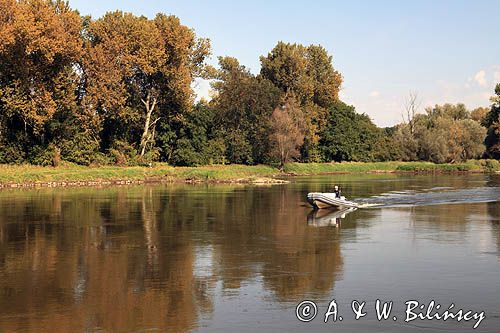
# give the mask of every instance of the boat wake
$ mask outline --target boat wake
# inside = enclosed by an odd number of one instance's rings
[[[367,198],[359,198],[352,200],[360,204],[359,208],[404,207],[415,206],[472,203],[493,202],[500,201],[500,187],[480,187],[456,190],[458,189],[440,187],[416,191],[394,191]]]

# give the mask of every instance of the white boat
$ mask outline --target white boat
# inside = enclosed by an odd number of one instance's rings
[[[328,193],[312,192],[307,194],[307,200],[313,207],[318,209],[325,208],[335,208],[341,210],[348,208],[358,208],[360,204],[350,201],[346,200],[346,198],[342,196],[338,198],[335,193]]]

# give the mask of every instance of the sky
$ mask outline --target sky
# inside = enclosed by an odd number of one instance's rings
[[[211,40],[213,56],[208,63],[217,64],[217,56],[234,56],[254,73],[258,73],[260,69],[259,56],[265,55],[280,41],[305,44],[321,44],[333,57],[333,65],[344,77],[340,97],[344,102],[354,105],[359,113],[367,113],[378,126],[391,126],[401,121],[405,100],[410,92],[417,93],[421,112],[427,107],[437,104],[462,102],[470,109],[481,106],[488,106],[496,83],[500,82],[500,37],[496,31],[498,2],[485,0],[467,1],[454,0],[414,1],[267,1],[260,0],[236,1],[211,0],[207,1],[125,0],[121,1],[70,0],[70,5],[84,15],[90,14],[94,18],[98,18],[108,11],[121,10],[152,18],[159,12],[178,16],[182,23],[194,29],[197,35]],[[209,96],[209,83],[197,82],[194,89],[199,96]]]

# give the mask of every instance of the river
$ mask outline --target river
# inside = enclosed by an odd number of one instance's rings
[[[0,332],[333,332],[396,332],[471,331],[477,320],[405,320],[407,301],[413,300],[427,306],[432,300],[446,309],[483,312],[485,317],[475,331],[496,332],[500,327],[500,175],[469,174],[439,175],[382,174],[378,175],[340,175],[290,178],[290,184],[266,186],[236,185],[166,185],[95,188],[77,188],[0,191]],[[314,212],[305,202],[306,193],[314,191],[329,191],[334,184],[340,184],[347,198],[376,206],[337,216],[327,211]],[[316,304],[317,316],[308,323],[296,318],[297,305],[306,299]],[[377,320],[375,308],[377,300],[394,303],[389,319]],[[365,303],[365,316],[356,320],[351,305]],[[325,315],[332,299],[337,307],[337,322],[332,315],[324,322]]]

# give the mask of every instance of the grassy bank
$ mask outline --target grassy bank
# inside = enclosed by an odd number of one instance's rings
[[[334,163],[290,163],[286,165],[284,172],[296,174],[320,174],[342,172],[354,173],[373,172],[491,172],[500,171],[500,162],[495,160],[471,160],[463,163],[443,164],[436,164],[429,162],[400,162],[396,161],[392,162],[356,162]]]
[[[0,184],[58,183],[66,182],[71,183],[93,182],[104,183],[109,182],[113,183],[123,181],[128,182],[155,181],[173,182],[226,181],[236,181],[240,182],[257,180],[264,177],[271,177],[280,173],[276,168],[262,165],[254,166],[235,165],[225,166],[176,167],[159,164],[151,168],[138,166],[130,167],[109,166],[93,167],[88,167],[73,165],[68,165],[54,168],[29,165],[0,165]]]
[[[68,165],[55,168],[26,165],[0,165],[0,185],[5,186],[15,184],[21,185],[26,184],[81,185],[93,185],[101,183],[114,183],[152,181],[177,182],[243,182],[266,181],[282,175],[277,168],[263,165],[253,166],[236,165],[188,167],[174,167],[163,164],[158,164],[153,167],[122,167],[114,166],[88,167],[73,165]],[[500,162],[492,160],[481,160],[455,164],[436,164],[424,162],[387,162],[365,163],[350,162],[342,163],[290,163],[285,166],[284,173],[290,175],[309,175],[335,173],[395,172],[491,172],[500,171]]]

